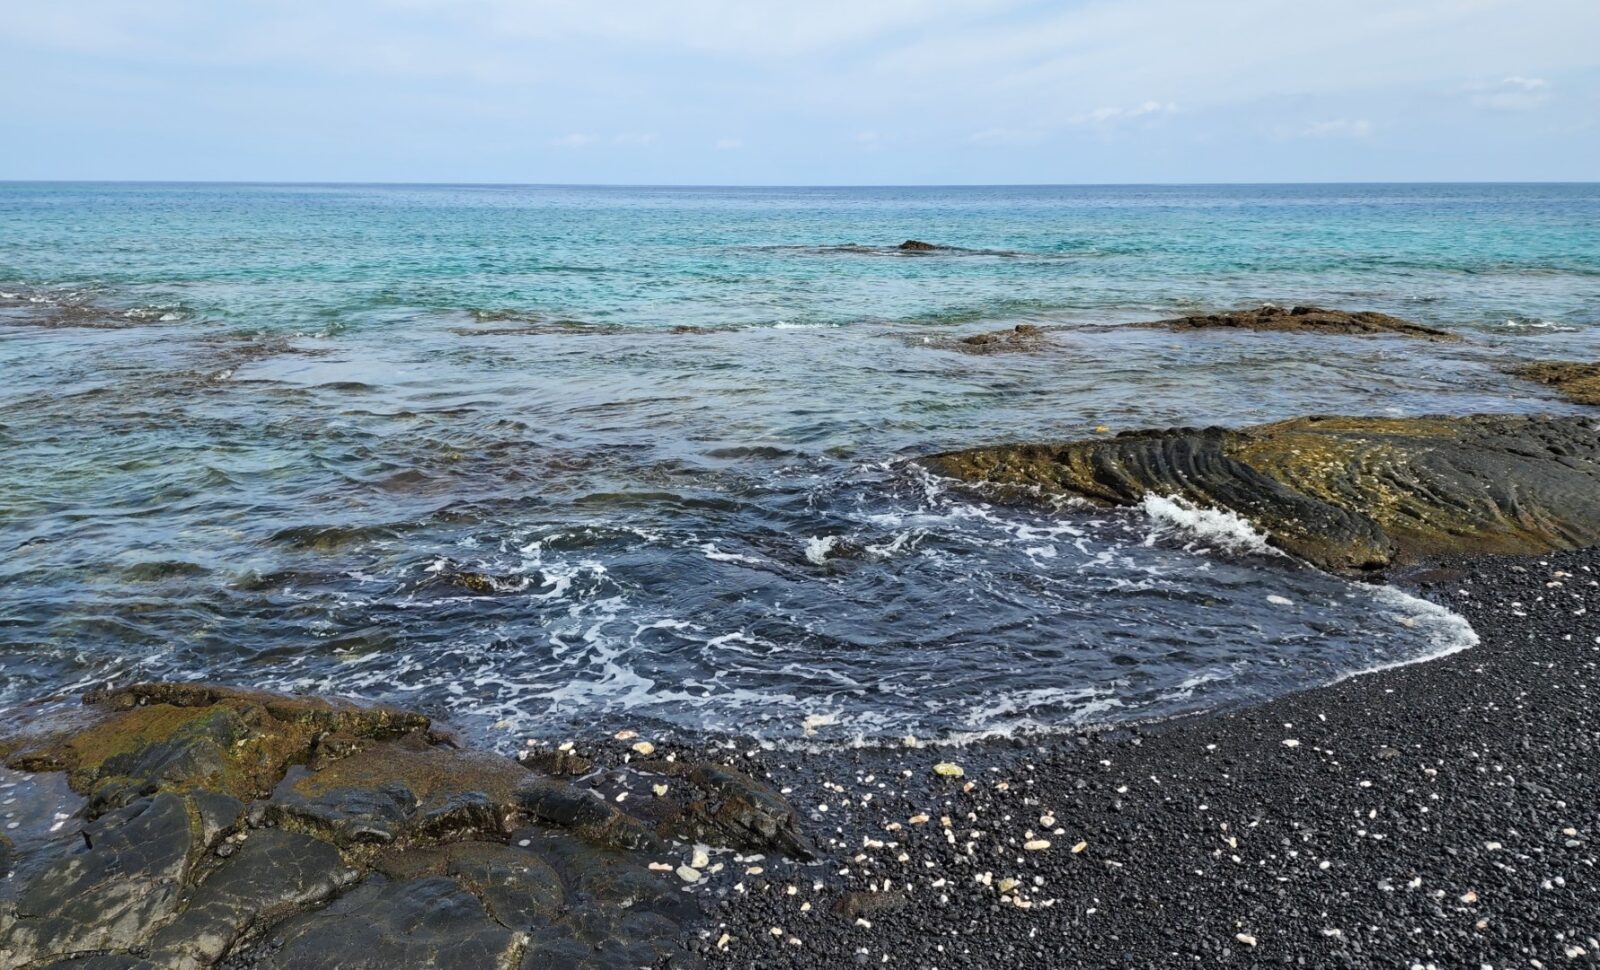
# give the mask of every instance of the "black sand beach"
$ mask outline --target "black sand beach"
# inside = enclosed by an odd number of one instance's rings
[[[1361,676],[1241,711],[1202,715],[1134,731],[1036,747],[854,751],[801,758],[767,757],[772,780],[789,788],[827,854],[822,867],[771,866],[726,895],[704,950],[716,962],[741,966],[1041,967],[1188,966],[1539,967],[1600,960],[1600,895],[1595,882],[1594,832],[1600,817],[1595,760],[1600,728],[1594,704],[1600,681],[1600,551],[1590,549],[1535,558],[1487,558],[1414,574],[1406,585],[1467,617],[1483,639],[1477,647],[1436,660]],[[931,769],[942,760],[962,766],[964,778],[939,778]]]

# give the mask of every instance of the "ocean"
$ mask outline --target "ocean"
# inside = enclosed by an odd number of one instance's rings
[[[1600,185],[1411,185],[768,188],[0,183],[0,703],[138,679],[195,679],[389,699],[445,717],[488,743],[625,726],[819,744],[911,735],[956,739],[1138,720],[1248,702],[1470,645],[1473,633],[1456,615],[1391,588],[1328,576],[1277,553],[1235,517],[1156,499],[1137,510],[1003,505],[935,478],[912,462],[919,455],[1001,441],[1068,439],[1149,426],[1249,424],[1305,414],[1566,413],[1574,407],[1501,369],[1522,358],[1600,359]],[[1120,324],[1267,302],[1378,310],[1461,333],[1463,341],[1135,330]],[[949,339],[1021,324],[1050,328],[1047,346],[1029,353],[964,354]],[[950,248],[920,254],[895,248],[913,237]]]

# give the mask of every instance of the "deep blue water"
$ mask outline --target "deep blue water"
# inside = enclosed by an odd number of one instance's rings
[[[429,707],[482,732],[504,720],[519,734],[643,721],[794,737],[811,716],[821,736],[963,733],[1157,715],[1277,693],[1462,642],[1458,624],[1390,591],[1353,586],[1252,548],[1239,530],[1173,509],[1049,514],[987,505],[920,474],[905,459],[962,445],[1164,424],[1242,424],[1300,414],[1569,410],[1545,391],[1499,373],[1509,358],[1600,358],[1600,186],[1584,185],[1105,187],[795,189],[0,184],[0,699],[132,677],[195,677],[359,693]],[[1381,310],[1463,332],[1463,343],[1242,334],[1172,335],[1106,325],[1271,301]],[[976,356],[948,350],[946,338],[1024,322],[1056,327],[1042,353]],[[898,252],[907,237],[954,247],[930,255]]]

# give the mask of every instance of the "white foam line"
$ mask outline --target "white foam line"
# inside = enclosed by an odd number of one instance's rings
[[[1476,646],[1481,642],[1480,637],[1465,618],[1440,605],[1405,592],[1393,586],[1383,586],[1376,590],[1375,597],[1379,602],[1389,606],[1397,612],[1404,611],[1398,618],[1404,623],[1406,619],[1422,627],[1428,639],[1436,646],[1436,650],[1413,657],[1377,664],[1343,674],[1330,682],[1329,686],[1357,677],[1440,659]]]

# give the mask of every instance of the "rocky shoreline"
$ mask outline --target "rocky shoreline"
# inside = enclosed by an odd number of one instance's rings
[[[1600,962],[1600,901],[1592,839],[1600,814],[1594,755],[1600,747],[1600,441],[1591,417],[1470,416],[1416,418],[1308,417],[1245,429],[1156,429],[1055,444],[1003,445],[927,457],[923,464],[997,500],[1132,506],[1154,497],[1235,515],[1288,553],[1329,571],[1393,580],[1467,617],[1483,642],[1465,653],[1369,674],[1258,705],[1130,728],[941,748],[913,740],[873,747],[770,747],[741,738],[682,744],[629,732],[553,745],[529,742],[513,757],[472,749],[423,714],[394,707],[198,683],[139,684],[11,709],[0,737],[0,970],[155,970],[159,968],[608,968],[731,966],[1075,967],[1256,965],[1445,967]],[[1173,330],[1236,328],[1438,336],[1383,315],[1271,309],[1150,324]],[[1022,326],[960,341],[965,353],[1029,352],[1049,342],[1044,330]],[[1558,384],[1577,401],[1592,371],[1561,368],[1524,375]],[[465,572],[450,579],[477,593],[492,579]]]
[[[0,844],[0,966],[135,970],[163,967],[670,967],[715,966],[1095,967],[1109,965],[1526,966],[1600,958],[1600,886],[1594,880],[1600,717],[1600,548],[1533,557],[1496,557],[1446,563],[1402,578],[1405,585],[1463,614],[1484,638],[1477,647],[1439,659],[1353,678],[1253,707],[1116,730],[943,748],[923,744],[778,750],[730,741],[693,748],[624,736],[525,748],[517,760],[466,750],[421,716],[389,708],[194,685],[154,685],[91,695],[87,704],[42,707],[8,743],[4,797],[56,810]]]

